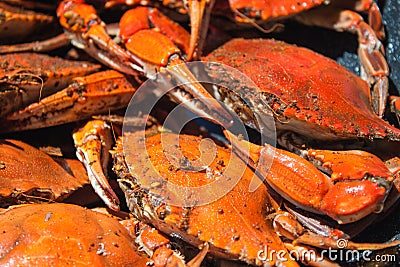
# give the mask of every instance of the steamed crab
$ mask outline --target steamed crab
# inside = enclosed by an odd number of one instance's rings
[[[250,264],[261,265],[271,264],[289,266],[296,264],[288,258],[281,258],[269,255],[265,258],[260,257],[260,251],[286,251],[286,247],[277,235],[276,230],[294,240],[293,246],[286,245],[292,249],[301,249],[303,244],[320,247],[336,247],[336,240],[347,235],[337,230],[326,229],[324,235],[317,235],[303,228],[292,216],[282,212],[276,201],[270,196],[267,187],[263,185],[252,192],[248,189],[255,174],[242,160],[229,150],[213,143],[205,142],[200,137],[163,131],[152,128],[145,133],[135,132],[126,132],[117,142],[116,146],[111,153],[114,159],[114,170],[119,178],[118,182],[125,194],[128,206],[136,217],[153,225],[165,233],[178,236],[193,246],[205,241],[210,243],[210,253],[219,257],[242,260]],[[277,151],[274,157],[267,148],[251,145],[252,160],[261,159],[257,162],[265,161],[265,156],[273,157],[273,164],[269,170],[260,169],[266,179],[282,179],[282,176],[291,176],[294,187],[301,186],[300,180],[306,177],[316,177],[312,184],[319,185],[321,196],[325,194],[324,190],[331,186],[326,178],[318,179],[318,175],[323,176],[311,163],[286,151]],[[104,121],[95,120],[90,122],[74,134],[79,154],[87,156],[83,161],[91,172],[98,172],[102,154],[99,149],[102,143],[106,146],[104,136],[108,135],[108,127]],[[352,200],[338,198],[339,208],[346,209],[346,203],[360,201],[358,208],[362,208],[367,212],[374,208],[374,201],[361,201],[363,194],[354,195]],[[397,244],[358,244],[350,242],[349,246],[355,249],[378,249]],[[376,184],[363,182],[372,194],[371,198],[381,198],[385,188],[378,189]],[[390,177],[389,171],[383,164],[367,169]],[[372,165],[377,159],[365,153],[365,166]],[[232,137],[231,143],[243,142]],[[192,191],[191,188],[200,188],[201,193]],[[302,169],[301,173],[293,173],[294,169]],[[317,203],[317,191],[312,198]],[[342,158],[332,164],[335,168]],[[325,196],[339,192],[335,189]],[[337,208],[332,202],[330,208]],[[361,215],[352,213],[349,217]],[[203,225],[206,220],[208,226]],[[328,196],[326,201],[331,201]]]
[[[80,162],[76,160],[59,158],[55,159],[43,152],[23,142],[10,139],[0,140],[0,160],[1,164],[0,173],[1,180],[0,203],[0,207],[25,203],[42,202],[61,201],[74,191],[89,182],[85,169]]]
[[[208,113],[213,113],[214,119],[222,121],[230,118],[228,113],[213,101],[213,99],[187,68],[184,62],[184,55],[182,51],[188,51],[189,34],[180,26],[171,21],[156,9],[143,7],[130,10],[121,18],[119,31],[125,47],[120,46],[108,35],[105,25],[101,20],[92,6],[84,4],[83,1],[62,1],[57,10],[61,25],[65,28],[66,34],[71,38],[74,45],[84,50],[90,55],[107,66],[136,78],[139,83],[143,77],[155,79],[158,72],[167,73],[170,77],[162,82],[166,84],[174,82],[168,80],[176,80],[184,84],[183,89],[189,94],[198,98],[203,106],[210,109]],[[176,92],[170,95],[178,102],[183,102],[182,93]],[[209,96],[205,98],[201,96]]]
[[[273,21],[288,17],[294,17],[306,24],[332,28],[338,31],[346,31],[357,34],[359,38],[359,47],[358,52],[361,63],[361,77],[374,87],[372,93],[374,110],[379,116],[383,116],[388,92],[388,77],[389,70],[384,57],[384,50],[380,41],[385,35],[379,9],[375,1],[369,0],[349,1],[306,1],[302,2],[290,1],[283,2],[275,1],[268,2],[262,1],[254,2],[250,5],[245,1],[231,1],[227,7],[226,2],[211,0],[166,3],[181,12],[189,10],[192,31],[190,37],[175,23],[162,16],[156,8],[136,7],[126,12],[120,22],[120,38],[129,52],[127,53],[108,37],[105,23],[101,21],[93,7],[87,4],[82,0],[65,0],[60,3],[57,10],[57,14],[66,34],[76,47],[83,49],[93,57],[108,66],[128,74],[135,74],[139,71],[149,78],[154,77],[154,70],[173,70],[170,67],[181,61],[177,59],[176,54],[182,59],[200,58],[204,41],[208,28],[209,18],[215,2],[217,11],[222,9],[224,15],[232,12],[236,14],[236,20],[241,16],[241,21],[265,20]],[[190,88],[192,94],[199,90],[206,95],[200,86],[196,85],[195,80],[182,64],[178,73],[171,74],[177,78],[193,83],[193,88]],[[147,2],[118,0],[120,1],[103,1],[105,6],[109,7],[119,3],[136,6],[143,4],[154,6],[161,6],[158,1],[151,1]],[[32,50],[40,46],[40,50],[54,47],[53,41],[45,44],[29,46]],[[363,18],[355,12],[367,11],[369,15],[369,25],[363,21]],[[224,111],[219,109],[214,115]],[[24,44],[21,50],[19,47],[16,51],[24,50]],[[153,51],[145,50],[151,46]],[[157,47],[157,53],[153,50]],[[186,73],[184,78],[182,71]]]
[[[208,70],[213,76],[215,83],[223,86],[215,88],[214,94],[242,119],[248,126],[261,130],[268,126],[257,120],[261,116],[269,116],[271,110],[277,127],[278,141],[282,146],[297,153],[315,163],[322,171],[327,173],[335,183],[341,180],[350,182],[346,190],[351,190],[349,185],[359,179],[366,181],[373,177],[387,177],[390,182],[395,176],[384,171],[376,175],[367,171],[361,161],[372,156],[363,155],[364,151],[334,152],[335,156],[329,156],[330,152],[303,149],[308,146],[338,149],[362,149],[377,152],[385,159],[398,157],[396,146],[389,150],[386,144],[399,141],[400,131],[375,115],[370,105],[369,88],[366,83],[334,62],[306,49],[288,45],[282,42],[271,40],[250,40],[236,39],[229,42],[209,55],[206,60],[227,64],[247,74],[258,87],[246,86],[218,64],[212,64]],[[257,117],[249,113],[243,102],[239,101],[238,95],[256,111]],[[289,200],[302,190],[295,190],[291,193],[284,193]],[[360,163],[358,172],[348,171],[355,165],[354,160]],[[350,145],[361,138],[366,142],[360,148],[360,144]],[[378,157],[371,160],[378,166],[382,166]],[[281,191],[282,187],[272,182],[271,186]],[[339,168],[335,167],[335,160],[341,163]],[[385,152],[380,151],[380,146],[385,147]],[[398,172],[398,167],[392,171]],[[296,137],[289,133],[296,133]],[[258,48],[264,47],[265,51]]]
[[[209,67],[208,72],[216,83],[224,86],[214,89],[215,97],[226,103],[228,107],[236,112],[243,110],[243,114],[238,115],[251,127],[256,128],[256,123],[253,116],[246,116],[246,109],[240,109],[241,102],[230,99],[234,92],[253,105],[259,113],[266,112],[272,110],[278,131],[291,131],[318,140],[340,140],[362,138],[371,140],[384,139],[391,141],[396,141],[400,140],[399,130],[376,116],[372,110],[368,84],[332,60],[307,49],[290,45],[280,41],[264,39],[253,40],[233,39],[228,42],[208,55],[204,60],[218,63]],[[220,68],[218,62],[235,68],[244,73],[257,85],[249,88],[241,88],[241,81],[236,79],[224,68]]]
[[[359,126],[352,128],[353,124],[357,125],[360,120],[352,121],[350,120],[349,126],[343,127],[340,126],[338,128],[336,124],[319,124],[319,122],[324,120],[315,120],[313,124],[315,128],[321,130],[319,133],[315,132],[311,132],[311,137],[316,137],[320,136],[325,137],[328,139],[340,136],[340,138],[355,137],[366,137],[372,139],[381,136],[384,138],[388,138],[391,140],[397,140],[397,129],[389,126],[381,121],[376,119],[375,115],[371,115],[370,108],[366,108],[364,107],[370,103],[368,97],[362,97],[361,102],[362,110],[368,110],[366,117],[367,117],[366,121],[362,121]],[[307,113],[308,107],[303,107],[296,105],[295,101],[291,99],[287,102],[291,103],[288,106],[285,99],[277,97],[267,98],[269,100],[273,102],[269,102],[261,106],[267,109],[273,107],[277,107],[276,111],[277,117],[277,121],[282,130],[294,129],[295,130],[302,130],[301,134],[310,134],[310,133],[303,128],[295,127],[297,125],[311,125],[306,123],[312,122],[313,114]],[[374,210],[379,205],[386,194],[389,188],[382,189],[385,187],[373,183],[374,189],[374,199],[371,206],[368,206],[370,211]],[[350,80],[355,80],[355,84],[359,85],[362,89],[363,96],[365,96],[366,84],[357,79],[350,75]],[[321,96],[320,100],[317,94],[317,98],[311,94],[311,100],[316,99],[317,103],[327,104],[327,106],[333,104],[320,101],[322,102],[317,102],[325,98]],[[392,175],[386,172],[383,176],[387,178],[387,184],[390,184],[390,180]],[[251,262],[255,261],[254,257],[245,256],[247,261]],[[258,99],[253,99],[254,95],[250,94],[247,96],[250,97],[251,101],[258,101]],[[345,73],[344,69],[338,69],[338,73]],[[235,49],[230,48],[227,52],[233,52],[233,55]],[[283,46],[278,44],[277,46],[279,49],[283,49]],[[329,80],[333,80],[335,79],[327,74]],[[299,54],[304,54],[307,52],[300,50]],[[278,67],[283,64],[278,59]],[[286,118],[290,118],[290,122],[286,123]],[[309,55],[310,58],[314,58],[316,55]],[[89,161],[89,165],[93,165],[93,161]],[[344,133],[339,130],[343,128],[345,129]],[[371,125],[375,125],[371,131],[370,132]],[[354,131],[347,131],[348,127]],[[333,87],[335,88],[330,90],[334,91],[338,87]],[[103,150],[106,155],[108,150]],[[245,41],[238,41],[239,43],[241,42],[245,44]],[[272,93],[264,93],[269,96]],[[247,66],[244,64],[240,63],[241,66]],[[252,71],[258,73],[262,73],[264,72]],[[232,236],[233,239],[237,239],[237,237]],[[320,160],[321,156],[317,157],[317,159]],[[340,82],[336,82],[336,85],[340,84]],[[381,177],[377,179],[381,182]],[[157,187],[157,184],[153,184],[153,186]],[[227,57],[231,54],[226,53]],[[357,129],[362,129],[362,131],[358,131]],[[378,159],[374,158],[372,159],[378,161]],[[365,182],[368,182],[368,179],[365,179]],[[237,60],[237,58],[230,56],[231,57]],[[302,89],[308,89],[306,88],[299,87]],[[282,69],[286,70],[286,66]],[[284,75],[280,77],[288,77]],[[336,98],[340,99],[340,95]],[[318,111],[316,107],[314,111]],[[130,191],[126,188],[126,192]],[[235,253],[236,257],[239,255]],[[244,52],[237,49],[242,53]],[[355,86],[350,89],[354,89]],[[320,116],[326,116],[324,114]],[[386,182],[384,182],[384,183],[386,187]],[[298,161],[301,162],[300,158]],[[345,107],[347,105],[342,105]],[[381,133],[383,132],[387,135]],[[91,136],[89,139],[93,138]],[[278,102],[274,102],[275,100]],[[95,151],[95,149],[91,151]],[[304,151],[301,153],[305,153]],[[315,154],[319,154],[319,152]],[[255,162],[258,160],[254,160]],[[262,115],[262,108],[261,113]],[[347,114],[346,112],[343,113]],[[360,178],[363,179],[364,177]]]
[[[266,3],[262,1],[250,5],[246,2],[230,1],[230,8],[245,17],[252,17],[264,20],[271,20],[294,15],[302,22],[309,25],[317,25],[341,31],[356,33],[359,38],[359,47],[358,52],[361,63],[361,75],[373,88],[373,106],[375,111],[379,116],[383,116],[388,92],[388,77],[389,70],[384,55],[384,50],[380,41],[385,35],[379,9],[375,2],[370,0],[362,0],[349,3],[342,1],[334,1],[325,7],[312,9],[327,2],[325,1],[306,1],[302,3],[291,1],[283,3],[278,2]],[[150,53],[143,50],[149,43],[139,45],[138,37],[143,41],[152,40],[152,44],[162,44],[165,51],[169,51],[167,56],[156,58],[157,63],[163,65],[161,58],[165,62],[172,54],[180,52],[164,41],[165,37],[160,35],[151,34],[146,28],[153,27],[184,49],[187,59],[200,58],[203,44],[208,27],[209,17],[215,3],[220,2],[212,0],[204,0],[202,1],[188,1],[187,5],[190,13],[192,31],[189,40],[181,29],[172,23],[167,23],[167,19],[163,19],[164,25],[159,24],[152,14],[155,10],[141,7],[132,9],[125,13],[120,22],[120,36],[126,47],[136,58],[130,59],[120,52],[116,46],[110,45],[109,51],[122,61],[128,60],[134,62],[134,69],[140,69],[147,74],[149,70],[145,64],[154,58],[148,57]],[[103,58],[98,55],[99,51],[90,46],[90,42],[96,42],[101,46],[106,43],[111,44],[109,40],[102,31],[94,30],[92,35],[90,28],[94,26],[94,18],[99,21],[94,11],[88,9],[87,13],[82,12],[80,15],[71,7],[76,6],[86,7],[82,1],[63,1],[58,9],[58,14],[61,24],[72,39],[73,43],[107,64],[113,64],[104,59],[107,55],[103,54]],[[346,9],[352,9],[358,11],[368,11],[371,28],[358,13]],[[89,19],[84,21],[88,25],[77,25],[75,16]],[[134,1],[108,1],[109,6],[116,2],[125,2],[131,5],[140,4]],[[151,23],[146,23],[146,16]],[[65,19],[70,21],[65,24]],[[72,15],[68,12],[77,13]],[[66,18],[63,14],[68,14]]]
[[[203,252],[186,265],[181,255],[171,249],[169,241],[156,230],[132,218],[128,218],[120,222],[116,219],[106,215],[74,205],[58,203],[59,204],[44,204],[13,206],[1,212],[0,217],[1,230],[0,263],[5,265],[34,266],[63,266],[71,264],[75,266],[145,266],[149,265],[160,266],[198,266],[204,256]]]

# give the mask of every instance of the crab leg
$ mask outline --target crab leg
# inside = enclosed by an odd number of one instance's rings
[[[4,67],[0,71],[0,82],[1,86],[0,93],[0,116],[1,118],[13,112],[41,99],[67,86],[74,77],[88,74],[97,70],[102,66],[85,62],[79,62],[61,59],[39,54],[27,53],[20,54],[8,54],[0,56],[0,62],[2,62]]]
[[[134,238],[140,249],[142,250],[152,258],[154,266],[172,266],[182,266],[195,267],[200,266],[202,262],[208,251],[209,247],[208,243],[205,243],[198,255],[196,255],[189,263],[185,263],[182,255],[175,251],[170,248],[170,241],[157,230],[144,223],[132,218],[120,222],[128,231],[130,235]]]
[[[45,40],[40,41],[36,41],[28,43],[24,43],[9,45],[0,45],[0,54],[14,53],[21,52],[46,52],[54,50],[69,45],[71,41],[69,37],[65,33],[61,33],[61,34]],[[105,26],[107,31],[110,35],[117,35],[119,30],[118,25],[114,24],[109,24]]]
[[[374,2],[376,1],[367,1],[363,0],[365,1],[360,1],[367,4],[366,6],[361,5],[360,10],[368,10],[368,18],[369,24],[372,28],[379,39],[381,40],[385,39],[385,32],[384,28],[380,11],[378,5]]]
[[[318,26],[336,30],[337,31],[346,31],[351,33],[358,34],[359,42],[358,54],[360,59],[361,71],[361,77],[369,83],[372,87],[372,95],[373,101],[372,105],[376,114],[381,117],[383,116],[388,96],[388,82],[389,68],[384,56],[384,49],[373,29],[366,23],[360,15],[350,10],[343,10],[329,6],[322,9],[311,10],[302,14],[300,14],[295,18],[307,25]]]
[[[109,126],[104,121],[98,120],[88,121],[86,125],[76,131],[73,135],[74,142],[77,150],[76,154],[78,158],[85,166],[91,183],[96,193],[100,196],[107,206],[113,210],[119,210],[119,200],[118,198],[112,189],[104,173],[106,172],[109,159],[109,153],[112,143],[112,138]]]
[[[324,248],[338,248],[337,240],[328,237],[324,238],[311,232],[307,232],[302,235],[297,239],[296,238],[295,243],[299,243],[312,245],[317,246]],[[400,244],[400,240],[396,240],[388,243],[377,244],[375,243],[356,243],[351,241],[347,241],[346,245],[346,249],[363,250],[378,250],[398,245]],[[318,240],[318,243],[315,241]]]
[[[47,97],[37,103],[32,104],[27,107],[8,116],[0,122],[3,126],[0,130],[0,132],[9,132],[27,130],[57,125],[90,118],[92,115],[104,113],[126,107],[137,88],[128,81],[124,75],[112,70],[100,72],[83,77],[75,78],[69,86],[61,91]]]
[[[125,45],[126,51],[111,39],[106,32],[105,25],[97,15],[93,7],[84,4],[80,1],[63,1],[57,11],[60,21],[66,32],[71,35],[72,43],[105,64],[122,72],[132,75],[142,73],[150,79],[157,79],[157,72],[167,72],[180,82],[183,83],[182,87],[192,96],[196,98],[212,111],[217,117],[208,117],[218,121],[222,121],[230,124],[231,116],[207,91],[197,80],[187,67],[180,55],[180,50],[175,44],[186,51],[189,37],[185,30],[177,24],[170,21],[155,9],[140,7],[130,10],[123,15],[120,22],[120,36]],[[151,28],[150,22],[157,28]]]
[[[206,36],[208,29],[210,14],[216,0],[188,0],[187,3],[189,10],[191,30],[189,50],[187,53],[188,60],[194,59],[198,59],[201,55],[202,49]]]
[[[11,45],[1,45],[0,48],[0,54],[14,53],[19,52],[30,52],[28,51],[37,52],[45,52],[49,51],[68,45],[70,42],[69,38],[63,33],[49,39],[43,41],[39,41],[28,43],[17,44]]]
[[[84,1],[74,0],[76,1],[65,1],[61,2],[57,9],[57,13],[60,23],[64,28],[66,33],[71,40],[72,44],[81,49],[83,49],[90,55],[101,62],[110,67],[125,73],[133,75],[137,75],[130,65],[131,58],[128,53],[113,41],[106,31],[105,25],[97,15],[95,9],[89,5],[83,4]]]
[[[368,12],[368,23],[374,31],[377,37],[381,40],[385,40],[385,35],[384,26],[382,21],[382,17],[377,3],[373,0],[358,0],[356,1],[332,1],[331,5],[339,7],[339,8],[353,10],[359,12]]]

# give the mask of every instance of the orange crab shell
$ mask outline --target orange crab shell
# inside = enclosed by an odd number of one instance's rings
[[[40,29],[44,26],[49,24],[53,21],[53,17],[41,13],[25,10],[27,9],[15,7],[7,4],[3,0],[0,4],[0,11],[2,18],[0,24],[0,41],[5,41],[10,42],[11,39],[14,42],[22,40],[26,37],[38,33]]]
[[[148,136],[145,140],[147,155],[142,155],[136,145],[144,140],[136,134],[126,133],[122,140],[117,141],[117,146],[112,154],[115,160],[114,169],[121,179],[120,184],[126,196],[128,205],[133,212],[167,234],[176,233],[193,245],[198,245],[204,242],[210,242],[210,252],[221,257],[237,258],[252,264],[278,264],[279,260],[272,255],[264,262],[258,257],[259,251],[272,250],[286,250],[281,240],[274,230],[271,221],[265,219],[268,214],[275,210],[270,202],[271,198],[265,186],[261,186],[254,192],[249,192],[249,186],[254,174],[241,160],[224,148],[216,145],[216,155],[210,163],[204,157],[204,147],[200,146],[202,138],[188,135],[167,133]],[[228,166],[237,175],[243,174],[233,189],[213,202],[201,205],[196,205],[196,200],[189,195],[189,201],[193,201],[193,206],[187,207],[178,206],[164,202],[160,196],[162,182],[155,184],[151,182],[155,175],[161,175],[164,180],[176,185],[188,187],[199,187],[211,183],[232,179],[227,171]],[[192,171],[197,167],[195,163],[208,162],[208,170]],[[286,266],[298,265],[288,259],[281,263]],[[176,192],[172,192],[167,197],[172,200],[176,197],[182,197]],[[213,190],[207,189],[216,194],[220,193],[219,183]],[[176,160],[182,168],[173,165],[170,160]],[[179,140],[179,148],[171,140]],[[177,149],[181,150],[182,156],[178,154]],[[123,149],[122,143],[129,145]],[[149,169],[154,168],[155,172]],[[181,169],[188,168],[193,170]]]
[[[0,234],[0,265],[6,265],[10,264],[22,266],[65,266],[69,264],[76,266],[146,266],[148,258],[138,253],[133,241],[128,232],[118,221],[103,214],[86,209],[79,206],[64,204],[34,204],[13,207],[0,214],[0,226],[2,230]]]
[[[15,204],[25,198],[29,202],[33,201],[37,202],[41,201],[58,200],[65,197],[70,193],[84,185],[89,183],[87,175],[83,170],[83,166],[80,162],[68,162],[73,165],[74,170],[69,170],[62,166],[45,153],[23,142],[9,139],[0,140],[0,196],[2,197],[1,204]]]
[[[263,20],[273,19],[277,19],[290,16],[317,6],[325,2],[324,0],[320,0],[294,1],[277,1],[255,0],[251,1],[251,6],[248,1],[238,0],[230,0],[229,3],[231,9],[236,10],[243,13],[251,18],[259,18]],[[242,16],[237,16],[238,21],[243,20]],[[220,5],[225,2],[221,1]]]
[[[67,86],[75,77],[84,75],[100,69],[100,65],[82,61],[75,61],[67,60],[56,57],[51,57],[47,55],[31,53],[11,53],[0,56],[0,81],[6,90],[0,92],[0,118],[41,99]]]
[[[371,139],[375,138],[393,140],[400,140],[400,131],[376,116],[371,106],[370,89],[367,83],[334,61],[310,50],[271,39],[256,39],[252,40],[234,39],[220,47],[207,56],[203,60],[223,63],[237,69],[247,75],[259,88],[244,97],[257,99],[263,94],[265,109],[273,111],[277,118],[276,123],[278,130],[290,130],[318,140],[332,140],[362,137]],[[235,84],[230,75],[225,75],[216,74],[211,71],[208,73],[215,78],[214,82],[231,89],[244,91],[239,83]]]

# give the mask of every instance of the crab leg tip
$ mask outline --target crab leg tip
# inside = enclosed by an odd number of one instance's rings
[[[201,52],[202,46],[203,41],[204,43],[205,35],[208,29],[209,15],[209,10],[211,10],[214,4],[215,0],[188,0],[189,13],[191,22],[191,32],[190,39],[189,50],[187,54],[187,59],[189,60],[199,57]]]
[[[205,242],[202,246],[202,247],[199,253],[186,264],[187,267],[199,267],[203,261],[209,250],[209,246],[208,242]]]
[[[112,139],[109,130],[110,127],[103,121],[99,120],[94,120],[89,122],[72,135],[73,137],[76,148],[76,153],[78,158],[85,166],[91,183],[95,191],[106,204],[111,209],[118,211],[119,209],[119,200],[109,183],[104,173],[107,167],[106,165],[108,160],[108,152],[111,147]]]
[[[206,109],[207,109],[214,114],[211,117],[207,112],[207,118],[212,121],[214,121],[218,124],[221,124],[225,127],[230,127],[233,123],[233,119],[229,112],[214,98],[211,95],[199,82],[194,76],[185,64],[183,64],[183,61],[178,58],[171,59],[171,64],[166,69],[177,79],[181,82],[183,87],[191,94],[192,98],[196,100],[201,102]],[[198,109],[190,107],[189,108],[197,110],[191,110],[197,114]]]

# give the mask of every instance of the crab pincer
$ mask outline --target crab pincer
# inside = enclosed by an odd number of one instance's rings
[[[272,147],[268,144],[260,146],[239,139],[228,131],[224,131],[237,153],[243,158],[248,155],[250,159],[248,162],[252,168],[256,169],[262,179],[283,197],[297,206],[314,213],[327,215],[341,224],[350,223],[359,220],[373,212],[380,212],[383,207],[383,203],[391,188],[394,176],[380,159],[374,155],[364,151],[347,151],[307,150],[301,151],[309,161],[293,153]],[[271,168],[266,168],[261,164],[268,161],[272,161]],[[320,168],[315,167],[313,163]],[[326,174],[319,170],[323,170]]]
[[[110,128],[104,121],[98,120],[94,120],[77,130],[73,135],[73,137],[76,149],[76,154],[79,160],[84,164],[88,174],[89,179],[95,191],[110,209],[114,210],[119,210],[120,201],[108,182],[108,180],[103,173],[106,173],[109,160],[109,151],[113,143]]]
[[[199,110],[185,102],[190,98],[202,103],[209,111],[203,114],[214,114],[206,117],[211,120],[219,121],[225,124],[230,124],[232,119],[230,115],[208,92],[198,81],[185,64],[182,54],[181,49],[185,52],[188,48],[189,34],[179,25],[171,21],[154,8],[144,7],[137,7],[126,12],[122,17],[120,23],[120,36],[125,48],[122,47],[113,41],[106,31],[105,24],[97,15],[93,7],[85,4],[81,1],[64,1],[58,6],[57,13],[61,24],[75,46],[84,50],[99,61],[112,68],[130,75],[143,75],[149,78],[169,85],[167,90],[174,88],[168,81],[158,79],[157,73],[168,74],[180,84],[185,92],[182,98],[182,92],[169,94],[173,99],[184,104],[194,112]]]

